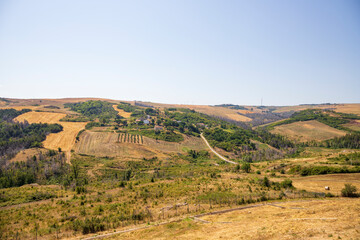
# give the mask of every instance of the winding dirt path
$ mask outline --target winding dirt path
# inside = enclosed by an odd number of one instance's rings
[[[210,145],[206,139],[203,135],[202,132],[200,135],[202,139],[203,139],[205,143],[211,151],[221,159],[229,163],[234,164],[238,164],[238,163],[231,161],[221,155],[214,150]]]

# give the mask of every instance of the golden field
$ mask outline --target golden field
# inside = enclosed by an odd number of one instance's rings
[[[312,140],[319,141],[327,140],[332,138],[346,135],[346,132],[331,127],[315,120],[310,120],[312,121],[296,122],[277,126],[270,132],[278,134],[283,135],[291,139],[296,140],[301,142],[312,141]]]
[[[59,120],[67,115],[63,113],[41,112],[37,112],[31,111],[33,112],[28,112],[19,116],[14,120],[21,122],[26,120],[30,123],[57,123],[63,126],[63,131],[56,133],[52,133],[48,135],[43,143],[45,148],[52,149],[58,149],[59,147],[64,151],[70,151],[75,143],[75,139],[79,131],[85,128],[86,122],[62,122]]]

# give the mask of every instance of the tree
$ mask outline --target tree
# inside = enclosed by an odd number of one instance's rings
[[[355,192],[357,192],[357,188],[351,184],[345,184],[345,186],[341,191],[341,195],[344,197],[356,197],[360,196]]]
[[[249,173],[251,171],[251,167],[250,163],[245,162],[245,163],[242,164],[241,169],[247,173]]]

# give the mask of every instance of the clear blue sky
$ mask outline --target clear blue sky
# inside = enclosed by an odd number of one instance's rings
[[[203,104],[216,104],[225,103],[259,105],[262,97],[265,105],[291,105],[304,103],[343,102],[360,102],[360,1],[354,0],[256,1],[190,0],[140,1],[42,0],[0,0],[0,97],[27,98],[100,97],[127,100],[137,100],[170,103]]]

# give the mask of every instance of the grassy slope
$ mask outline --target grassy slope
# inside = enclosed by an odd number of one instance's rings
[[[217,215],[208,216],[201,218],[211,223],[206,224],[188,219],[183,220],[179,222],[171,223],[161,226],[153,227],[135,232],[127,233],[115,236],[107,239],[214,239],[308,239],[312,238],[319,239],[357,239],[360,235],[359,229],[360,225],[358,221],[352,221],[355,219],[359,219],[360,215],[359,199],[337,199],[335,200],[318,200],[307,202],[285,202],[276,205],[284,208],[275,207],[270,205]],[[343,209],[341,215],[337,214],[339,209]],[[319,217],[325,219],[320,221]]]
[[[274,133],[284,135],[291,139],[303,142],[315,140],[316,141],[321,141],[329,139],[346,135],[346,132],[331,127],[319,122],[315,120],[299,122],[294,122],[294,123],[277,126],[270,132]]]

